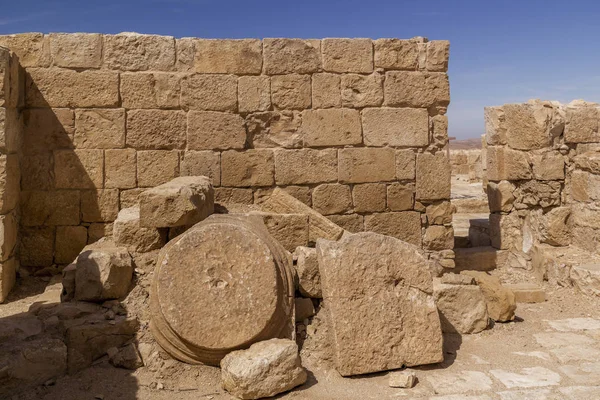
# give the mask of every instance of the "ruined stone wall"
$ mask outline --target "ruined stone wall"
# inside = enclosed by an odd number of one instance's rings
[[[600,207],[598,191],[600,181],[598,163],[600,159],[599,106],[579,101],[564,105],[554,102],[531,101],[525,104],[509,104],[499,107],[489,107],[485,109],[486,129],[486,149],[489,205],[491,210],[490,225],[492,246],[509,251],[513,257],[509,262],[512,267],[531,268],[531,253],[538,245],[560,247],[570,245],[593,252],[597,251],[600,228]]]
[[[70,263],[84,245],[110,233],[119,209],[136,204],[138,193],[181,175],[209,175],[216,189],[216,202],[256,204],[277,185],[350,231],[370,230],[392,235],[431,250],[452,249],[453,237],[450,213],[450,167],[443,148],[447,145],[447,119],[444,114],[449,103],[448,63],[449,43],[444,41],[381,39],[316,39],[212,40],[127,34],[25,34],[0,37],[0,43],[17,52],[26,71],[26,100],[22,170],[21,262],[28,267]]]
[[[0,302],[3,301],[15,282],[16,272],[18,268],[17,250],[18,228],[19,182],[20,178],[18,152],[21,135],[21,118],[20,109],[23,99],[20,82],[22,77],[17,57],[6,48],[0,47]]]
[[[452,170],[452,175],[467,175],[470,182],[481,182],[483,178],[482,158],[481,155],[482,151],[481,149],[459,150],[458,149],[454,150],[450,149],[450,162]]]

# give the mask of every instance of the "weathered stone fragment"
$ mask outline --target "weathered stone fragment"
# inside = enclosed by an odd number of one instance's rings
[[[484,272],[474,271],[462,271],[461,274],[473,277],[477,282],[485,298],[489,315],[494,321],[501,322],[512,321],[515,316],[516,305],[515,296],[513,292],[501,284],[499,278],[490,275]]]
[[[535,179],[543,181],[552,180],[563,180],[565,177],[565,163],[564,158],[559,152],[548,152],[541,155],[535,155],[532,157],[533,167],[533,174]]]
[[[304,383],[307,378],[307,373],[301,365],[301,361],[298,355],[298,346],[294,341],[283,339],[273,339],[253,344],[249,349],[236,351],[229,354],[221,361],[221,377],[223,388],[236,397],[243,399],[256,399],[273,396],[291,389]]]
[[[450,47],[450,42],[446,40],[435,40],[427,43],[426,58],[426,69],[429,71],[433,71],[446,72],[448,68],[449,53]]]
[[[452,223],[452,216],[454,211],[454,207],[450,201],[442,201],[431,204],[426,207],[426,213],[427,219],[429,224],[440,225],[446,225]]]
[[[566,111],[566,123],[564,133],[565,142],[570,143],[579,143],[600,142],[600,108],[593,105],[586,105],[579,107],[568,107]]]
[[[508,284],[504,286],[513,292],[515,296],[516,303],[543,303],[546,299],[545,293],[544,289],[540,286],[536,284],[526,283],[518,283],[514,284]]]
[[[25,33],[21,34],[4,35],[0,36],[0,45],[5,47],[16,53],[19,59],[19,63],[24,67],[48,67],[50,64],[50,51],[47,38],[41,33]]]
[[[142,359],[135,344],[134,343],[130,343],[118,349],[114,347],[112,347],[107,350],[107,354],[109,357],[109,361],[112,365],[116,367],[125,369],[134,370],[143,366],[144,364]]]
[[[600,296],[600,264],[579,264],[573,266],[570,270],[570,274],[569,276],[573,285],[582,293],[589,296]]]
[[[166,242],[166,230],[162,230],[155,228],[145,228],[140,225],[140,207],[133,207],[131,208],[124,208],[119,211],[118,216],[113,225],[113,240],[117,246],[127,247],[130,252],[146,252],[163,247]]]
[[[434,296],[440,315],[440,319],[443,332],[450,333],[455,333],[468,334],[481,332],[488,327],[488,314],[486,300],[479,286],[473,285],[458,285],[438,283],[434,282]]]
[[[108,149],[104,151],[105,163],[105,174],[104,187],[109,188],[128,189],[137,187],[137,160],[137,153],[135,149],[128,148],[126,149]]]
[[[309,217],[305,214],[283,214],[259,212],[251,212],[250,215],[254,215],[262,217],[264,224],[271,235],[275,239],[288,251],[293,252],[299,246],[307,246],[309,242]]]
[[[309,298],[296,297],[295,302],[295,318],[296,322],[301,322],[307,320],[315,315],[315,309],[312,300]]]
[[[200,176],[194,177],[178,177],[167,183],[145,191],[139,196],[140,208],[140,226],[147,228],[175,227],[194,224],[206,218],[214,212],[214,190],[208,178]]]
[[[415,179],[416,169],[416,155],[414,151],[410,149],[405,149],[401,150],[396,150],[396,178],[400,180],[411,180]]]
[[[425,231],[423,238],[423,246],[425,249],[438,251],[443,250],[449,250],[453,249],[454,245],[454,230],[451,226],[449,227],[441,225],[430,225]]]
[[[388,374],[388,383],[390,387],[399,388],[410,388],[414,387],[417,381],[416,374],[412,371],[408,371],[395,371]]]
[[[417,247],[393,238],[372,233],[347,234],[338,242],[323,240],[317,241],[317,252],[324,300],[327,304],[331,317],[336,358],[336,369],[344,376],[368,373],[398,368],[439,362],[443,360],[441,331],[439,319],[434,301],[431,276],[425,259],[420,255]],[[378,254],[378,262],[373,264],[373,254]],[[348,324],[349,320],[360,321],[360,324]]]
[[[11,258],[0,263],[0,303],[4,302],[16,282],[16,271],[18,267],[18,262],[16,258]]]
[[[302,147],[302,133],[300,129],[302,121],[302,115],[300,111],[283,111],[273,111],[250,114],[246,119],[246,125],[249,136],[248,140],[254,148],[271,148],[275,147],[292,148],[297,148]]]
[[[504,180],[497,183],[493,182],[489,182],[487,186],[487,194],[489,207],[491,212],[511,212],[515,198],[513,194],[516,188],[514,184],[508,181]]]
[[[297,247],[295,251],[295,255],[297,258],[296,266],[295,266],[298,279],[298,289],[303,296],[314,298],[322,298],[319,269],[316,250],[314,248],[304,247]]]

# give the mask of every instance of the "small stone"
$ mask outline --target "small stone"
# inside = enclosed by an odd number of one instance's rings
[[[474,271],[462,271],[461,274],[473,277],[481,289],[485,298],[489,315],[494,321],[501,322],[512,321],[515,316],[516,305],[515,296],[513,292],[501,284],[499,278],[488,274],[484,272]]]
[[[410,388],[414,387],[417,381],[416,374],[412,371],[395,371],[388,374],[388,381],[390,387],[399,388]]]
[[[296,322],[300,322],[310,318],[315,315],[315,311],[313,303],[310,298],[295,298],[295,318]]]
[[[296,265],[295,265],[298,278],[298,289],[303,296],[314,298],[320,298],[322,297],[320,276],[316,250],[315,248],[303,247],[297,247],[294,254],[297,258]]]

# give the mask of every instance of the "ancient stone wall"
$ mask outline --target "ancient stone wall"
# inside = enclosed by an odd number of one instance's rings
[[[483,178],[482,157],[481,158],[482,151],[481,149],[459,150],[450,149],[450,162],[452,170],[452,175],[462,175],[467,176],[470,182],[481,182]]]
[[[0,37],[0,43],[17,53],[26,72],[23,147],[21,161],[21,264],[40,267],[71,262],[84,245],[108,234],[119,209],[134,205],[140,192],[181,175],[206,175],[212,178],[218,203],[258,203],[275,187],[281,187],[349,231],[370,230],[394,236],[433,251],[451,249],[453,241],[450,212],[450,165],[443,149],[447,144],[446,108],[449,103],[448,63],[449,45],[446,41],[379,39],[315,39],[213,40],[127,34],[23,34]]]
[[[6,48],[0,47],[0,302],[2,302],[14,284],[18,261],[16,256],[18,232],[18,219],[19,185],[20,176],[19,171],[18,149],[21,135],[21,122],[19,109],[22,105],[23,97],[20,89],[20,81],[22,77],[17,57]]]

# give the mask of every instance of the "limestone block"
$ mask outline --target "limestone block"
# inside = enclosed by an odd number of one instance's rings
[[[571,207],[557,207],[544,214],[539,226],[542,236],[540,239],[541,242],[556,246],[568,246],[571,242],[571,234],[568,223],[571,212]]]
[[[263,222],[271,236],[279,242],[285,249],[291,253],[299,246],[307,246],[309,242],[309,217],[305,214],[287,214],[265,213],[251,213],[251,215],[258,215],[263,218]]]
[[[176,149],[184,148],[186,141],[186,113],[182,111],[152,110],[133,110],[127,112],[127,145],[134,148],[143,150]]]
[[[112,299],[117,299],[125,295],[129,288],[133,272],[133,264],[130,256],[125,247],[117,247],[113,242],[102,240],[91,245],[86,246],[79,255],[76,262],[75,283],[75,300],[82,301],[102,301]]]
[[[427,146],[429,142],[429,119],[427,110],[423,109],[397,108],[368,108],[362,111],[364,138],[365,144],[369,146],[387,146],[410,147],[420,147]]]
[[[219,186],[221,181],[221,174],[220,153],[211,151],[187,151],[183,154],[183,158],[181,162],[181,176],[206,176],[211,179],[213,186]]]
[[[46,154],[50,151],[58,149],[67,149],[73,147],[73,139],[75,127],[74,111],[67,109],[59,109],[43,108],[41,109],[25,109],[23,112],[24,117],[22,152],[27,155],[35,155]]]
[[[68,264],[73,262],[81,251],[87,244],[88,240],[88,229],[84,226],[60,226],[56,228],[56,237],[54,261],[58,264]]]
[[[296,109],[301,110],[311,107],[311,80],[310,75],[289,74],[287,75],[278,75],[271,77],[271,95],[273,106],[279,109]]]
[[[275,147],[292,148],[298,148],[302,147],[302,133],[300,128],[302,121],[302,115],[300,111],[273,111],[251,114],[247,116],[246,123],[249,139],[254,148],[271,148]]]
[[[597,106],[587,105],[586,106],[576,107],[568,107],[566,111],[566,123],[564,133],[565,142],[570,143],[593,143],[600,142],[600,110]]]
[[[384,77],[379,74],[364,75],[354,74],[345,74],[341,76],[341,98],[343,107],[363,108],[366,107],[377,107],[381,105],[383,101],[383,83]]]
[[[19,233],[20,237],[20,247],[19,245],[20,262],[22,266],[31,267],[46,267],[52,265],[53,260],[55,237],[55,231],[54,227],[48,226],[36,227],[30,227],[22,228]]]
[[[298,280],[298,289],[303,296],[314,298],[322,298],[319,268],[317,257],[316,249],[307,247],[296,247],[294,254],[297,259],[295,267]]]
[[[322,240],[317,241],[317,250],[323,297],[331,317],[331,327],[334,332],[335,367],[342,376],[370,373],[408,366],[435,363],[443,360],[441,327],[434,301],[431,277],[426,261],[419,253],[418,248],[391,237],[366,232],[346,235],[338,242]],[[374,253],[379,255],[377,264],[372,261]],[[361,321],[361,324],[348,324],[347,321]]]
[[[314,189],[312,194],[313,208],[318,212],[324,215],[337,214],[344,213],[352,209],[352,197],[350,187],[346,185],[334,183],[332,184],[323,184],[318,186]]]
[[[271,186],[275,183],[274,178],[274,172],[275,168],[273,151],[258,149],[256,150],[248,150],[241,152],[231,150],[221,153],[221,166],[222,170],[221,183],[224,186],[243,187],[266,186]]]
[[[511,180],[524,180],[532,178],[532,174],[527,153],[503,147],[495,146],[488,146],[486,155],[487,159],[486,171],[488,179],[492,181]]]
[[[131,252],[136,252],[143,253],[162,248],[166,242],[166,230],[154,228],[145,228],[140,225],[140,207],[132,207],[130,208],[124,208],[119,211],[118,216],[113,225],[113,233],[112,237],[116,245],[120,247],[125,247]]]
[[[230,75],[217,75],[199,74],[188,76],[182,79],[181,86],[181,106],[186,109],[216,111],[237,111],[237,77]]]
[[[570,270],[570,274],[569,276],[573,284],[579,291],[588,296],[600,296],[600,264],[583,264],[579,265],[574,265]]]
[[[526,150],[541,149],[549,146],[551,141],[550,126],[550,120],[552,116],[552,110],[538,103],[532,104],[507,104],[503,106],[505,134],[507,144],[513,149]]]
[[[181,82],[180,76],[172,73],[154,72],[136,72],[134,73],[124,73],[120,74],[120,93],[122,102],[122,106],[128,109],[149,109],[172,108],[178,108],[180,104]]]
[[[514,319],[516,307],[515,296],[513,292],[502,286],[499,279],[484,272],[474,271],[462,271],[461,274],[473,277],[481,289],[486,301],[488,313],[491,319],[498,322],[512,321]]]
[[[352,199],[354,206],[354,211],[359,213],[368,212],[380,212],[385,211],[386,205],[386,185],[379,183],[369,183],[365,184],[358,184],[353,186],[352,191]]]
[[[563,156],[557,152],[549,152],[541,155],[533,155],[532,159],[533,167],[533,174],[535,179],[544,181],[547,180],[565,180],[565,162]]]
[[[150,228],[173,227],[177,226],[192,225],[204,219],[214,212],[214,191],[208,177],[196,176],[194,177],[179,177],[161,185],[145,191],[139,196],[140,206],[140,226]]]
[[[454,208],[450,201],[440,201],[426,206],[426,213],[427,219],[429,224],[438,225],[446,225],[452,223],[452,219]]]
[[[236,74],[241,75],[260,74],[262,67],[262,48],[261,41],[257,39],[242,39],[236,40],[214,39],[194,39],[193,43],[195,50],[194,66],[193,71],[200,73],[225,74]]]
[[[108,149],[104,151],[105,173],[104,188],[110,188],[127,189],[136,187],[137,183],[136,171],[137,167],[136,158],[137,150],[128,148],[129,149]]]
[[[522,220],[514,213],[512,214],[490,214],[490,237],[492,246],[497,249],[511,249],[521,251],[523,247]]]
[[[484,296],[479,286],[475,285],[458,285],[438,283],[434,282],[434,294],[436,305],[439,311],[442,331],[448,333],[455,333],[466,334],[479,333],[487,328],[489,319],[486,301]]]
[[[327,216],[328,219],[345,230],[352,233],[356,233],[364,231],[364,216],[357,214],[346,214],[342,215],[331,215]]]
[[[337,149],[324,149],[322,150],[310,149],[286,150],[280,149],[274,151],[275,167],[275,178],[277,185],[312,184],[318,183],[333,182],[337,180],[338,172]]]
[[[4,215],[0,215],[0,261],[5,261],[13,255],[17,242],[18,224],[16,212],[12,212]]]
[[[123,148],[125,145],[125,109],[80,109],[75,112],[75,128],[74,143],[76,148],[104,149]],[[128,130],[128,137],[135,134],[135,129],[129,125]]]
[[[87,190],[81,192],[81,213],[83,222],[105,222],[114,221],[117,217],[119,209],[119,189],[103,189],[101,190]]]
[[[449,52],[450,46],[450,42],[446,40],[435,40],[427,43],[426,68],[429,71],[433,71],[446,72],[448,68]]]
[[[246,141],[246,132],[243,118],[237,114],[207,111],[189,111],[188,115],[187,148],[191,150],[243,149]]]
[[[360,115],[357,110],[345,109],[325,109],[321,110],[308,110],[303,112],[302,117],[302,131],[305,146],[312,147],[317,147],[347,145],[360,144],[362,141]]]
[[[586,151],[582,153],[575,156],[573,160],[575,163],[576,168],[584,170],[594,174],[600,174],[600,153],[595,151]],[[579,151],[581,145],[577,147]]]
[[[445,147],[448,143],[448,117],[444,115],[436,115],[430,119],[430,129],[432,133],[433,141],[434,144],[441,148]]]
[[[455,262],[457,270],[466,270],[487,271],[502,267],[506,264],[507,256],[507,252],[502,250],[498,250],[492,247],[486,246],[487,247],[471,248],[459,248],[455,249]]]
[[[35,226],[46,225],[50,226],[57,225],[78,225],[80,222],[80,192],[77,190],[63,190],[53,191],[25,191],[21,192],[20,200],[21,214],[21,225],[26,226]]]
[[[52,68],[32,68],[27,70],[26,89],[26,105],[30,107],[64,107],[68,108],[115,107],[119,105],[119,75],[114,72],[89,70],[79,72],[71,70]]]
[[[337,107],[341,107],[342,104],[341,99],[341,80],[340,75],[329,73],[318,73],[312,75],[312,105],[313,109],[317,109]]]
[[[301,365],[297,344],[293,340],[279,339],[273,339],[253,344],[249,349],[235,351],[227,355],[221,362],[221,379],[223,388],[233,396],[244,399],[256,399],[273,396],[290,390],[295,387],[303,384],[307,379],[307,373]]]
[[[343,183],[359,183],[378,182],[393,181],[395,178],[395,153],[393,149],[389,148],[345,148],[338,151],[339,160],[338,162],[339,180]]]
[[[600,177],[596,175],[593,175],[585,171],[576,170],[571,173],[570,190],[570,195],[572,200],[580,202],[589,202],[592,200],[600,199]]]
[[[16,271],[18,268],[18,262],[16,258],[10,258],[12,259],[5,260],[0,263],[0,303],[4,302],[10,292],[14,286],[16,282]]]
[[[23,34],[0,35],[0,45],[9,49],[17,54],[21,66],[25,68],[34,67],[48,67],[50,64],[50,47],[48,44],[48,38],[41,33],[21,33]]]
[[[283,189],[276,188],[271,195],[262,205],[265,210],[283,214],[305,214],[309,216],[309,242],[314,242],[320,238],[335,240],[339,239],[343,233],[343,229],[333,223],[303,203],[287,193]]]
[[[502,145],[506,144],[506,136],[505,115],[503,107],[484,107],[485,133],[485,142],[489,145]]]
[[[489,182],[487,185],[487,194],[489,207],[491,212],[511,212],[515,198],[513,194],[516,188],[514,184],[508,181],[504,180],[497,183],[493,182]]]
[[[376,68],[382,68],[392,70],[416,70],[418,67],[419,50],[418,41],[414,40],[404,40],[388,38],[378,39],[373,41],[374,47],[374,62]]]
[[[440,152],[433,154],[425,153],[417,155],[416,166],[416,200],[437,200],[450,198],[450,192],[451,170],[448,159],[444,153]]]
[[[561,183],[556,181],[538,181],[532,180],[526,182],[519,186],[516,197],[517,197],[517,202],[532,206],[539,206],[543,207],[556,206],[560,205],[561,199],[561,192],[562,190]]]
[[[295,316],[296,322],[302,322],[314,316],[315,314],[315,309],[312,301],[310,298],[306,298],[297,297],[295,300]]]
[[[540,286],[536,284],[526,283],[518,283],[514,284],[508,284],[504,286],[513,292],[517,303],[541,303],[545,302],[546,298],[544,289]]]
[[[444,226],[440,225],[433,225],[426,228],[425,233],[423,237],[423,246],[425,249],[438,251],[443,250],[449,250],[453,249],[454,245],[454,230],[451,226],[449,227]]]
[[[364,227],[365,231],[370,231],[384,235],[391,236],[406,242],[421,247],[421,218],[419,212],[407,211],[402,212],[394,212],[373,214],[365,216],[364,223]]]
[[[263,40],[264,64],[264,72],[268,75],[273,75],[295,73],[308,74],[318,72],[321,68],[321,40],[315,40],[292,39],[272,38],[267,38]]]
[[[392,107],[406,107],[427,108],[431,106],[447,107],[450,101],[449,84],[447,75],[443,73],[415,72],[406,71],[387,71],[384,86],[384,96],[385,100],[384,105]]]
[[[190,363],[216,365],[232,350],[247,347],[256,342],[273,338],[293,338],[293,308],[294,288],[291,270],[291,256],[270,236],[259,217],[224,215],[212,215],[173,240],[159,252],[150,299],[151,317],[151,330],[158,343],[175,358]]]
[[[371,73],[373,70],[373,44],[371,39],[356,39],[334,38],[322,39],[323,68],[325,71],[341,73]]]
[[[54,151],[54,164],[55,186],[58,189],[86,189],[101,188],[103,185],[104,159],[102,150],[93,150],[89,149],[81,150],[58,150]]]
[[[406,370],[400,371],[394,371],[388,374],[388,386],[396,388],[411,388],[415,386],[417,382],[417,378],[415,372]]]
[[[19,157],[15,154],[11,154],[7,155],[0,155],[0,213],[4,214],[7,213],[15,208],[19,202],[20,182],[21,176],[20,178]]]
[[[414,185],[410,184],[409,185],[405,185],[395,182],[387,186],[387,207],[392,211],[401,211],[412,210],[414,207]]]
[[[234,188],[227,188],[219,187],[215,189],[215,203],[224,204],[247,204],[245,205],[253,204],[253,196],[252,189]]]
[[[170,36],[146,35],[135,33],[123,33],[115,35],[104,35],[104,63],[107,68],[125,71],[143,71],[147,70],[160,71],[170,71],[174,69],[176,56],[175,53],[175,39]]]
[[[98,34],[78,33],[53,33],[48,35],[48,39],[50,46],[50,51],[52,62],[55,66],[69,68],[100,68],[102,64],[102,35]]]
[[[396,178],[400,180],[414,180],[416,175],[416,155],[414,151],[410,149],[405,149],[401,150],[396,150]]]
[[[476,285],[476,281],[471,277],[454,273],[447,273],[442,276],[439,280],[442,284],[453,285]],[[434,291],[436,283],[434,280]]]
[[[265,76],[241,76],[238,81],[238,103],[239,111],[243,113],[262,111],[267,111],[271,106],[271,82],[269,77]]]
[[[157,150],[149,150],[147,151],[137,151],[137,178],[139,187],[151,187],[159,185],[179,176],[179,151]]]
[[[110,364],[118,368],[122,368],[131,370],[135,370],[140,367],[144,366],[144,364],[140,354],[135,344],[134,343],[130,343],[118,349],[115,346],[107,350],[107,355],[109,356],[109,360]]]

